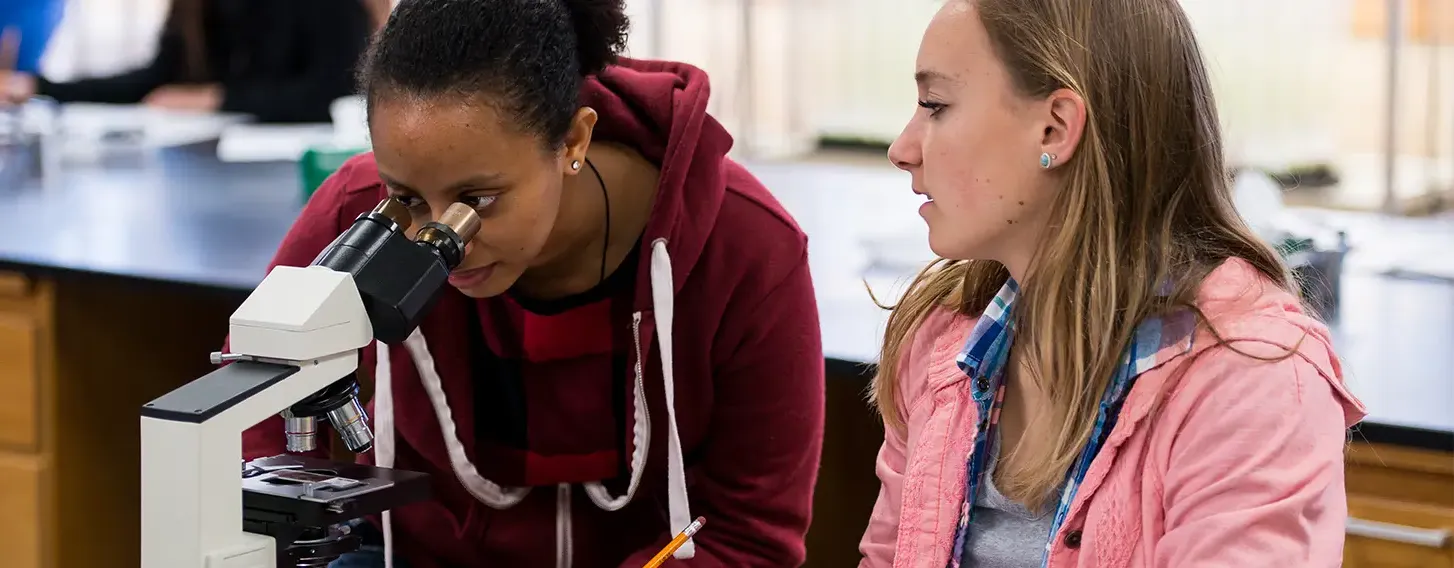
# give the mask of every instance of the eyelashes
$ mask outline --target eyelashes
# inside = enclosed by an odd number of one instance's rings
[[[423,205],[423,200],[417,197],[413,196],[394,195],[393,198],[405,206],[410,209],[415,209]]]
[[[486,208],[495,202],[499,196],[488,195],[484,196],[461,196],[458,201],[476,210],[480,210]],[[427,203],[421,198],[417,196],[395,195],[393,197],[406,207],[418,213],[422,209],[427,208]]]
[[[474,209],[479,210],[487,207],[493,203],[497,198],[497,196],[462,196],[458,201]]]
[[[917,104],[919,107],[929,111],[929,115],[932,117],[938,115],[947,105],[935,102],[923,100],[919,100]]]

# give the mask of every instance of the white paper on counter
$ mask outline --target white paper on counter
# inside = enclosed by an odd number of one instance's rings
[[[217,149],[218,159],[224,162],[298,161],[309,147],[330,144],[335,140],[335,129],[330,123],[312,124],[269,125],[259,124],[242,124],[230,126],[221,133]]]
[[[218,139],[226,127],[250,121],[247,115],[222,113],[200,113],[164,110],[135,105],[118,105],[83,103],[71,103],[62,106],[58,124],[67,144],[103,144],[107,138],[119,134],[135,133],[141,135],[141,144],[154,148],[186,145]]]

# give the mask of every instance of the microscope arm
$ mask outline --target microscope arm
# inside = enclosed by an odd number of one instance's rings
[[[294,365],[241,361],[225,366],[145,406],[142,421],[142,498],[144,503],[142,524],[144,565],[161,568],[225,566],[243,568],[273,568],[277,554],[273,538],[244,532],[242,502],[239,496],[241,432],[262,420],[275,417],[281,410],[355,370],[357,353],[352,351]]]

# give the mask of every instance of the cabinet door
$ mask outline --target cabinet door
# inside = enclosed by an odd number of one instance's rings
[[[37,327],[31,314],[11,312],[0,310],[0,446],[8,449],[31,450],[36,445],[38,425],[38,396]]]
[[[1347,536],[1345,547],[1345,568],[1417,568],[1454,567],[1454,511],[1444,508],[1369,497],[1350,496]]]
[[[24,456],[2,456],[0,460],[0,553],[4,559],[1,563],[8,568],[40,568],[42,564],[42,514],[43,466],[40,458]]]

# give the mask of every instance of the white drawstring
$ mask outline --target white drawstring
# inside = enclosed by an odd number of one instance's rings
[[[674,289],[670,259],[664,239],[657,239],[652,244],[650,280],[661,355],[668,423],[668,483],[669,535],[691,523],[682,451],[675,413],[675,393],[672,344]],[[504,488],[482,477],[468,458],[459,439],[442,383],[422,332],[416,329],[404,342],[435,412],[453,471],[462,484],[476,499],[496,510],[515,506],[529,494],[530,488]],[[624,495],[613,499],[601,482],[584,483],[586,494],[600,508],[610,511],[618,510],[631,502],[644,470],[651,436],[650,420],[645,391],[640,331],[641,313],[635,312],[633,318],[636,358],[635,364],[633,449],[629,484]],[[375,376],[376,465],[393,468],[395,439],[389,346],[379,343]],[[557,491],[557,567],[570,568],[572,553],[571,497],[569,484],[559,484]],[[392,568],[393,547],[391,516],[387,511],[382,514],[386,568]],[[674,555],[678,560],[694,557],[694,543],[689,539]]]
[[[374,453],[376,466],[383,468],[392,468],[395,460],[395,437],[389,347],[382,342],[376,342],[377,359],[374,397],[375,431]],[[386,510],[381,514],[384,551],[384,568],[393,568],[393,547],[392,516],[390,511]]]
[[[422,333],[416,328],[405,341],[405,345],[417,369],[434,408],[455,474],[465,488],[480,501],[496,509],[508,508],[518,503],[530,492],[529,488],[512,488],[507,490],[481,477],[465,455],[433,361]],[[380,342],[377,346],[375,377],[375,460],[378,467],[393,468],[395,437],[392,392],[392,373],[389,346]],[[394,554],[391,513],[386,511],[381,515],[386,568],[392,568]]]
[[[674,290],[672,268],[665,239],[658,239],[652,242],[653,252],[651,256],[650,279],[654,312],[657,325],[656,334],[660,346],[666,406],[668,417],[668,493],[669,533],[682,530],[692,521],[685,481],[684,463],[677,420],[675,414],[675,391],[673,365],[673,326]],[[676,559],[689,559],[695,556],[694,542],[689,539],[673,554]]]
[[[422,333],[416,329],[405,341],[404,345],[414,361],[437,418],[453,471],[466,489],[481,502],[495,509],[504,509],[515,506],[529,494],[531,488],[504,488],[482,477],[468,458],[465,449],[456,432],[456,425],[433,360]]]
[[[567,483],[558,484],[557,495],[556,562],[557,568],[570,568],[572,561],[572,535],[571,486]]]

